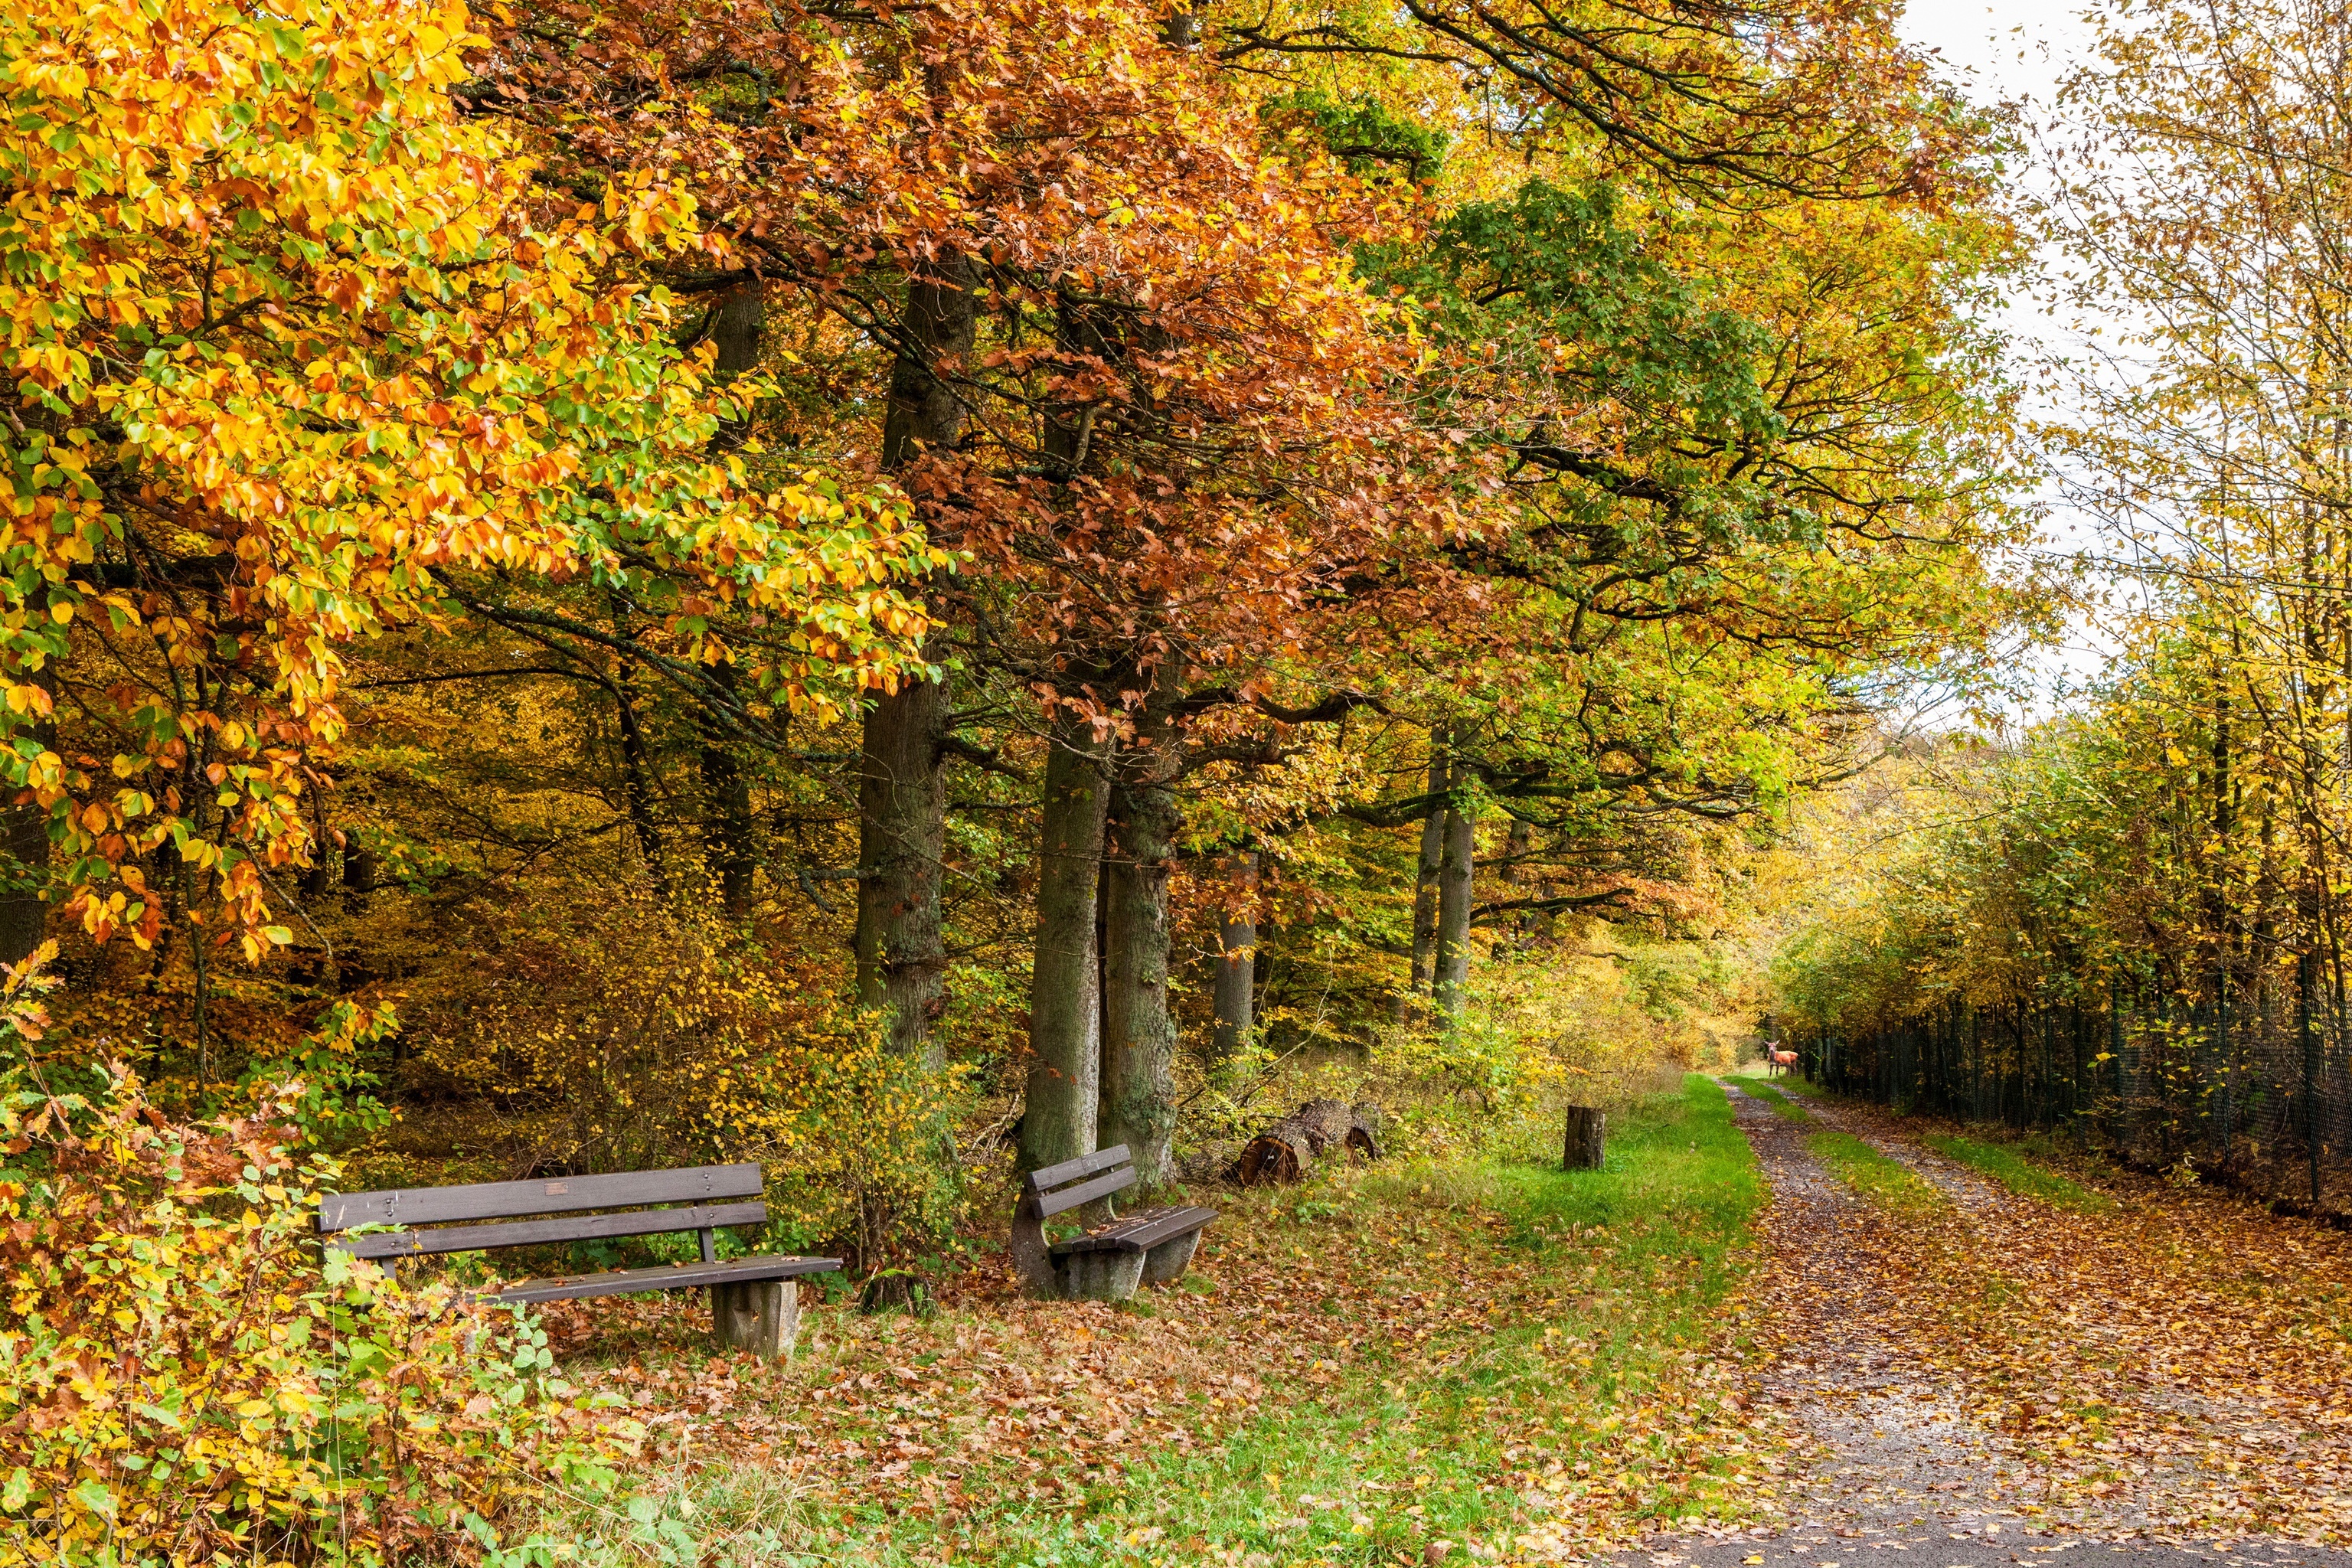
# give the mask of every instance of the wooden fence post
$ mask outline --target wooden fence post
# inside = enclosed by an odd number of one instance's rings
[[[1601,1110],[1590,1107],[1567,1107],[1563,1160],[1563,1169],[1601,1169],[1604,1162],[1605,1116]]]
[[[2311,995],[2315,968],[2314,954],[2307,950],[2298,954],[2296,975],[2297,1018],[2302,1053],[2302,1105],[2311,1202],[2315,1208],[2320,1203],[2320,1134],[2318,1121],[2318,1088],[2320,1074],[2320,1044],[2312,1020]]]

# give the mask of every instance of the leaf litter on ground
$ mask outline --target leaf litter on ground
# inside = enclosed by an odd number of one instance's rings
[[[930,1320],[816,1306],[805,1315],[799,1359],[781,1369],[710,1356],[677,1301],[579,1303],[549,1313],[575,1373],[623,1396],[655,1435],[635,1506],[754,1563],[1381,1563],[1578,1561],[1668,1527],[1728,1535],[1816,1508],[1828,1465],[1795,1412],[1760,1392],[1772,1366],[1822,1353],[1801,1334],[1824,1258],[1800,1247],[1748,1251],[1760,1184],[1718,1089],[1696,1083],[1685,1100],[1621,1120],[1606,1172],[1563,1173],[1531,1163],[1348,1173],[1307,1193],[1231,1194],[1189,1289],[1148,1292],[1137,1307],[1026,1302],[985,1275],[958,1283]],[[1958,1134],[1827,1101],[1840,1132],[1809,1139],[1876,1216],[1842,1239],[1861,1281],[1840,1332],[1879,1336],[1886,1373],[1947,1399],[1998,1445],[1992,1500],[2028,1527],[2164,1537],[2276,1535],[2340,1545],[2352,1527],[2352,1243],[2217,1194],[2100,1171],[2084,1204],[1978,1178],[1999,1156],[1948,1164],[1932,1141]]]
[[[1606,1171],[1565,1173],[1532,1163],[1339,1173],[1315,1194],[1219,1194],[1220,1218],[1183,1288],[1141,1292],[1133,1306],[1024,1301],[993,1273],[955,1281],[929,1320],[819,1306],[804,1311],[799,1355],[781,1368],[710,1355],[679,1302],[580,1302],[548,1313],[575,1376],[626,1400],[655,1436],[640,1481],[657,1510],[781,1553],[873,1563],[1421,1563],[1460,1552],[1460,1561],[1575,1562],[1672,1524],[1725,1533],[1769,1514],[1791,1440],[1784,1415],[1760,1401],[1738,1345],[1754,1328],[1737,1293],[1762,1190],[1719,1089],[1697,1079],[1685,1093],[1619,1118]]]

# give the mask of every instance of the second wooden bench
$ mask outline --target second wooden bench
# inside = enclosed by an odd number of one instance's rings
[[[1136,1185],[1139,1178],[1125,1144],[1032,1172],[1025,1177],[1012,1223],[1011,1251],[1015,1268],[1032,1296],[1120,1301],[1131,1297],[1139,1284],[1166,1284],[1181,1277],[1194,1254],[1202,1231],[1218,1216],[1214,1209],[1196,1206],[1160,1206],[1111,1221],[1070,1239],[1053,1243],[1044,1232],[1045,1220]]]

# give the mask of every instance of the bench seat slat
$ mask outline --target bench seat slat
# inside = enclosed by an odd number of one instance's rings
[[[363,1258],[394,1258],[432,1255],[558,1242],[635,1237],[763,1223],[768,1213],[763,1202],[751,1202],[682,1207],[344,1237],[327,1244]]]
[[[1216,1209],[1204,1207],[1174,1207],[1145,1210],[1081,1237],[1055,1245],[1051,1251],[1057,1256],[1097,1251],[1144,1251],[1175,1237],[1203,1228],[1217,1217]]]
[[[1136,1184],[1139,1177],[1132,1166],[1128,1165],[1057,1191],[1036,1194],[1034,1199],[1043,1216],[1049,1217]]]
[[[698,1288],[704,1286],[789,1279],[839,1270],[842,1262],[838,1258],[769,1256],[704,1264],[697,1263],[550,1277],[520,1282],[486,1295],[495,1300],[521,1303]]]
[[[765,1190],[761,1166],[754,1163],[685,1169],[325,1195],[321,1200],[318,1228],[330,1233],[373,1223],[415,1225],[449,1221],[512,1218],[660,1203],[709,1203],[728,1199],[757,1197]]]
[[[1129,1163],[1128,1145],[1120,1144],[1056,1164],[1041,1168],[1029,1173],[1026,1180],[1030,1192],[1040,1192],[1075,1181],[1116,1165]]]

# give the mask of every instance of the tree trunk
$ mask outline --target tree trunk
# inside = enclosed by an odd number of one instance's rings
[[[940,756],[947,716],[944,688],[937,682],[912,682],[877,701],[865,719],[860,790],[860,858],[856,944],[860,1006],[887,1010],[890,1047],[899,1054],[919,1058],[933,1070],[944,1065],[943,1050],[933,1026],[944,1005],[944,958],[940,897],[941,861],[945,846],[945,775]]]
[[[1109,364],[1123,364],[1129,353],[1124,331],[1130,323],[1125,312],[1104,303],[1085,299],[1076,289],[1065,288],[1056,300],[1055,347],[1073,366],[1083,357]],[[1093,434],[1101,402],[1056,400],[1046,407],[1041,437],[1047,471],[1059,484],[1066,484],[1093,465]]]
[[[1221,952],[1216,966],[1213,989],[1213,1058],[1220,1064],[1230,1061],[1247,1046],[1254,1026],[1255,961],[1257,935],[1255,903],[1258,884],[1258,857],[1254,851],[1243,851],[1233,857],[1232,867],[1244,898],[1251,901],[1239,911],[1225,915],[1220,930]]]
[[[717,741],[706,741],[700,751],[700,766],[708,815],[706,841],[712,869],[718,877],[722,901],[729,914],[740,917],[750,912],[754,888],[755,859],[751,843],[754,828],[750,782],[738,757]]]
[[[1501,879],[1511,889],[1510,898],[1525,896],[1528,880],[1523,863],[1533,848],[1533,827],[1528,821],[1515,816],[1510,820],[1504,849],[1504,864]],[[1538,929],[1540,917],[1537,911],[1529,910],[1518,915],[1512,923],[1518,940],[1514,947],[1521,946],[1533,940]]]
[[[741,917],[751,910],[756,862],[754,842],[755,827],[750,778],[738,755],[730,748],[716,722],[704,723],[698,758],[705,801],[704,844],[712,872],[718,877],[723,905],[730,915]],[[731,694],[735,689],[735,668],[730,663],[711,667],[711,679]]]
[[[1097,942],[1097,911],[1109,785],[1090,725],[1081,721],[1056,726],[1049,750],[1043,793],[1043,828],[1030,1015],[1031,1052],[1020,1138],[1021,1168],[1034,1170],[1095,1152],[1100,1065],[1101,988]]]
[[[347,907],[357,912],[366,912],[371,896],[377,889],[379,863],[375,853],[355,844],[348,844],[344,855],[344,884]]]
[[[925,275],[909,281],[903,325],[908,351],[894,359],[880,459],[886,469],[901,469],[925,452],[953,449],[961,437],[966,409],[951,381],[940,375],[941,367],[968,357],[976,334],[972,266],[967,258],[945,252],[932,262]]]
[[[35,801],[0,808],[0,877],[5,877],[5,891],[0,891],[0,963],[17,965],[31,957],[45,939],[47,906],[40,894],[48,876],[50,845],[47,811]]]
[[[1605,1155],[1605,1115],[1600,1109],[1572,1106],[1567,1108],[1562,1168],[1570,1170],[1596,1170],[1603,1168]]]
[[[324,784],[313,787],[310,797],[311,832],[311,863],[303,875],[301,885],[303,900],[315,909],[333,891],[338,868],[332,857],[332,842],[326,816]],[[5,939],[0,939],[0,952],[5,952]]]
[[[856,942],[860,1005],[888,1009],[891,1047],[937,1070],[944,1053],[933,1032],[944,1002],[944,952],[941,940],[940,869],[945,846],[946,794],[942,750],[950,715],[945,689],[938,682],[911,682],[877,700],[866,715],[862,738],[858,921]],[[976,332],[969,259],[950,254],[937,258],[927,275],[908,282],[903,353],[894,361],[880,459],[886,469],[902,469],[925,452],[951,449],[961,434],[965,408],[951,384],[939,374],[941,363],[968,356]]]
[[[1104,1148],[1125,1142],[1145,1189],[1166,1185],[1174,1176],[1170,1143],[1174,1120],[1172,1069],[1175,1031],[1168,997],[1169,950],[1168,878],[1179,821],[1171,781],[1177,770],[1175,730],[1164,698],[1172,689],[1172,671],[1163,666],[1139,730],[1136,748],[1112,794],[1105,886],[1103,1060],[1098,1137]]]
[[[656,898],[666,902],[670,896],[661,836],[655,816],[651,760],[635,706],[628,670],[625,668],[614,687],[623,764],[623,789],[628,814]]]
[[[1439,888],[1439,910],[1433,990],[1439,1012],[1449,1022],[1458,1017],[1462,1007],[1469,962],[1470,921],[1474,878],[1475,823],[1469,813],[1456,806],[1446,813]]]
[[[1433,807],[1423,821],[1419,850],[1412,919],[1409,992],[1414,995],[1429,994],[1433,984],[1437,944],[1440,881],[1447,810],[1442,804]],[[1442,757],[1433,758],[1428,773],[1428,788],[1433,796],[1441,795],[1449,787],[1449,772]],[[1403,1022],[1407,1005],[1401,1000],[1398,1011],[1399,1021]]]
[[[2298,1040],[2301,1047],[2303,1130],[2308,1163],[2310,1200],[2315,1206],[2320,1202],[2320,1134],[2318,1095],[2321,1064],[2319,1037],[2314,1027],[2311,994],[2316,967],[2315,954],[2307,949],[2298,954],[2296,984]]]
[[[2207,896],[2210,920],[2217,950],[2213,975],[2212,1029],[2204,1055],[2208,1062],[2200,1089],[2207,1093],[2205,1131],[2209,1147],[2212,1141],[2214,1108],[2211,1058],[2218,1051],[2223,1079],[2218,1099],[2221,1149],[2225,1161],[2230,1152],[2231,1109],[2227,1073],[2231,1057],[2230,989],[2234,944],[2228,873],[2234,802],[2231,791],[2231,709],[2225,668],[2218,663],[2214,667],[2214,730],[2211,746],[2214,781],[2213,829],[2216,864]]]
[[[740,758],[729,747],[723,727],[708,721],[702,724],[698,760],[704,796],[704,845],[711,871],[718,877],[722,901],[730,915],[742,917],[751,909],[756,863],[751,781]],[[722,386],[757,366],[764,323],[764,289],[756,282],[730,290],[714,308],[709,331],[716,350],[713,377]],[[721,421],[710,442],[714,451],[740,447],[751,432],[749,417]],[[730,695],[736,690],[736,667],[723,662],[710,668],[711,678]]]
[[[30,958],[45,940],[47,905],[43,897],[49,877],[51,858],[48,810],[30,798],[0,808],[0,963],[19,964]],[[43,721],[31,728],[30,736],[45,749],[54,750],[57,743],[55,721]],[[54,662],[30,677],[54,699],[58,689]]]
[[[764,325],[764,288],[755,281],[729,292],[715,307],[709,331],[716,348],[714,377],[723,385],[755,366],[758,361]],[[751,433],[749,417],[721,420],[711,442],[715,449],[730,450],[740,447]]]

